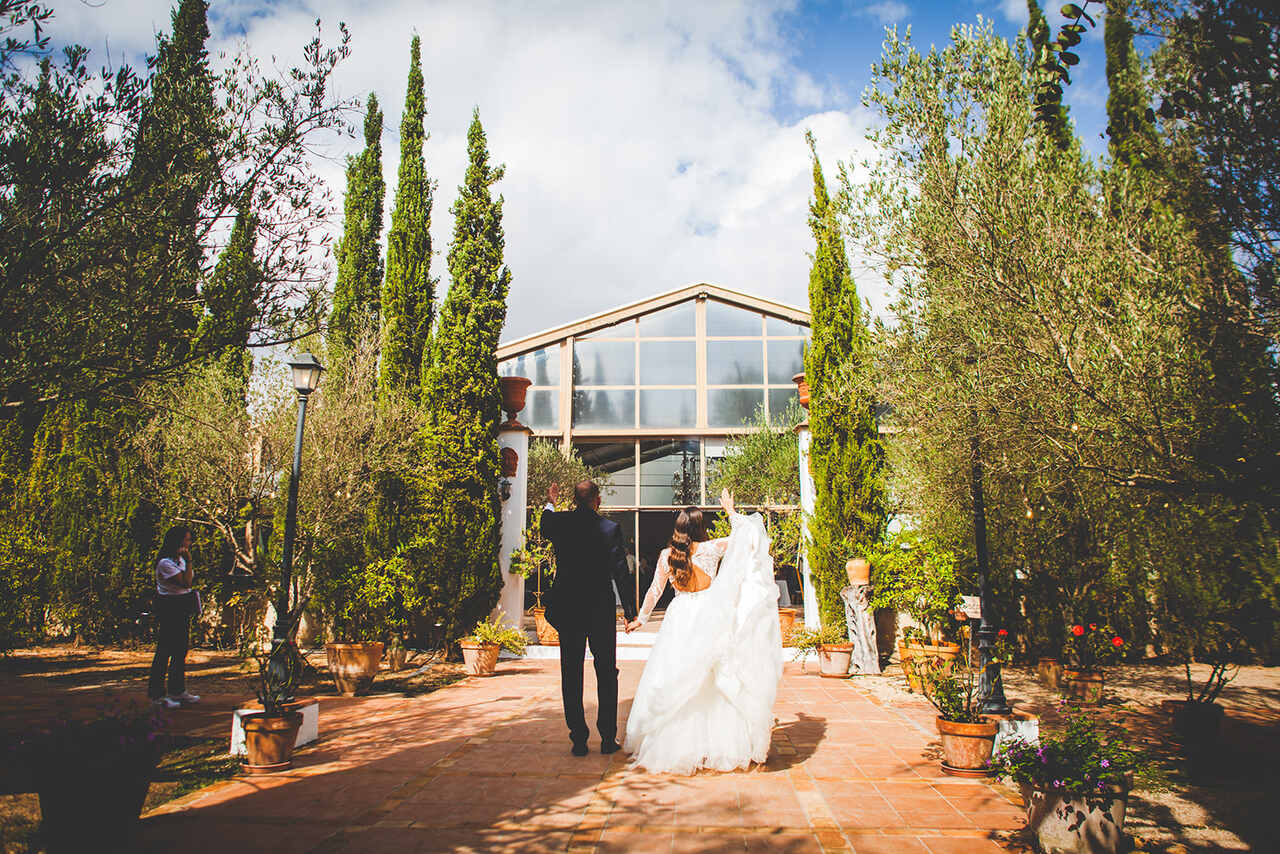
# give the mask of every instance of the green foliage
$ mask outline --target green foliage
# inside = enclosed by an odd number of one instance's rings
[[[1073,624],[1065,629],[1067,639],[1072,655],[1073,664],[1081,670],[1090,671],[1100,666],[1113,664],[1121,660],[1125,647],[1124,639],[1108,625],[1095,623],[1086,624]]]
[[[474,626],[468,639],[481,643],[493,643],[517,655],[522,655],[525,651],[527,643],[527,638],[522,630],[505,625],[501,613],[493,619],[485,619],[480,621]]]
[[[1042,113],[1042,117],[1047,131],[1058,147],[1064,150],[1068,149],[1074,144],[1075,136],[1068,118],[1069,108],[1060,98],[1047,104]],[[1027,0],[1029,19],[1027,38],[1036,62],[1043,62],[1050,58],[1047,49],[1049,41],[1050,30],[1038,0]],[[1072,37],[1078,41],[1078,37],[1073,33]]]
[[[344,231],[336,251],[337,275],[328,327],[327,348],[332,355],[354,346],[357,339],[378,328],[381,315],[381,292],[384,269],[380,243],[382,230],[385,183],[382,170],[382,152],[383,114],[374,93],[368,97],[364,128],[365,147],[359,154],[348,158],[346,175],[347,187],[344,208]]]
[[[906,530],[894,534],[876,547],[870,555],[873,572],[871,580],[873,589],[872,606],[906,613],[933,638],[941,637],[952,613],[959,602],[957,563],[954,553],[929,536]]]
[[[1145,120],[1148,100],[1143,81],[1141,62],[1133,43],[1134,28],[1128,14],[1129,0],[1111,0],[1104,21],[1104,34],[1108,88],[1107,110],[1109,143],[1112,159],[1116,162],[1131,166],[1141,165],[1151,157],[1156,144],[1153,126]]]
[[[253,360],[248,348],[251,330],[257,315],[263,275],[262,270],[255,257],[258,220],[250,208],[251,203],[247,198],[236,216],[231,235],[208,284],[202,294],[207,311],[200,320],[196,333],[197,342],[227,341],[226,348],[216,358],[231,384],[232,400],[243,404],[246,400]],[[212,351],[215,345],[211,343],[205,347]]]
[[[44,629],[41,602],[47,600],[45,594],[51,569],[61,556],[43,541],[38,532],[33,531],[17,519],[5,518],[4,533],[0,538],[0,654],[9,654],[15,647],[40,640]]]
[[[351,567],[333,574],[317,585],[316,598],[332,605],[332,636],[341,642],[399,641],[409,629],[409,615],[419,612],[421,605],[417,593],[415,579],[406,560],[399,554],[388,559]]]
[[[813,631],[799,625],[793,628],[790,635],[790,645],[795,648],[795,659],[800,659],[809,653],[817,651],[820,646],[829,645],[837,645],[847,643],[846,630],[843,624],[829,625],[824,625]]]
[[[812,133],[807,135],[813,162],[814,198],[810,208],[810,225],[816,244],[810,275],[809,294],[813,337],[805,359],[805,376],[812,393],[809,414],[812,436],[810,468],[816,488],[814,516],[808,523],[809,544],[808,557],[823,625],[844,625],[844,605],[838,594],[847,583],[843,566],[849,557],[867,552],[880,538],[887,522],[888,506],[884,477],[884,456],[872,402],[859,385],[852,395],[838,388],[837,379],[843,372],[863,372],[869,352],[860,301],[851,276],[844,243],[819,162]]]
[[[919,680],[925,696],[945,721],[960,723],[982,723],[982,708],[987,696],[980,691],[980,682],[972,661],[973,647],[970,636],[970,630],[967,625],[962,627],[960,634],[961,646],[965,653],[963,663],[959,664],[954,660],[946,660],[941,657],[917,652],[902,664]]]
[[[502,176],[502,167],[491,166],[483,129],[476,111],[468,132],[469,164],[454,205],[455,229],[447,260],[452,282],[442,306],[421,393],[423,408],[421,490],[423,505],[431,510],[422,523],[420,535],[403,551],[419,580],[424,606],[424,626],[445,647],[496,604],[502,584],[499,562],[501,500],[498,492],[500,467],[497,439],[501,416],[495,352],[506,315],[506,300],[512,274],[503,262],[502,199],[492,199],[491,188]]]
[[[382,297],[382,328],[380,389],[406,391],[416,397],[426,367],[427,345],[433,324],[436,280],[430,276],[431,248],[430,222],[434,182],[427,177],[423,152],[425,140],[425,94],[420,55],[420,38],[415,35],[411,41],[410,62],[405,107],[400,130],[401,147],[397,190],[388,241],[386,275]]]

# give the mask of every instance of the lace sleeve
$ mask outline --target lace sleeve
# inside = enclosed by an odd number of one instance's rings
[[[699,552],[705,553],[717,560],[722,559],[727,549],[729,541],[728,537],[714,539],[708,540],[700,544],[698,548]]]
[[[668,550],[664,549],[660,555],[655,570],[654,578],[646,594],[642,608],[637,618],[641,625],[646,624],[652,612],[668,583],[670,571],[668,561]]]

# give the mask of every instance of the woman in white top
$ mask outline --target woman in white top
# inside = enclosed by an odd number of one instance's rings
[[[768,539],[759,514],[745,516],[735,513],[731,496],[725,490],[720,499],[733,527],[730,537],[707,540],[700,510],[690,506],[679,514],[669,548],[662,551],[640,615],[626,627],[629,632],[645,624],[669,580],[676,591],[653,646],[628,716],[625,743],[633,764],[651,771],[690,774],[701,768],[728,771],[766,760],[774,721],[772,710],[782,669],[780,629],[776,611],[778,597]]]
[[[192,589],[193,571],[190,560],[191,532],[185,526],[173,526],[165,534],[155,567],[156,586],[155,611],[158,623],[156,652],[151,666],[148,693],[153,702],[172,710],[185,703],[196,703],[201,698],[185,690],[185,660],[188,648],[190,618],[196,610],[196,595]]]

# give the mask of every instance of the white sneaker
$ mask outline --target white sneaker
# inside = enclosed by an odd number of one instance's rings
[[[152,701],[154,705],[167,710],[174,710],[181,707],[181,703],[168,697],[160,697]]]
[[[200,702],[200,697],[185,691],[181,694],[177,695],[170,695],[168,699],[179,704],[194,704]]]

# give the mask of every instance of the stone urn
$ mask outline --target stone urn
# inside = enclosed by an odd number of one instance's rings
[[[1127,850],[1126,839],[1123,829],[1132,782],[1131,772],[1122,783],[1110,786],[1105,800],[1097,801],[1057,790],[1045,790],[1026,784],[1021,787],[1027,815],[1027,831],[1034,837],[1037,849],[1048,854],[1115,854]]]
[[[496,643],[476,641],[471,639],[466,639],[458,641],[463,653],[464,665],[469,676],[490,677],[496,675],[496,667],[501,647]]]
[[[1066,669],[1064,673],[1064,692],[1067,698],[1089,705],[1097,705],[1102,704],[1105,686],[1105,678],[1102,671],[1094,670],[1076,670]]]
[[[1051,690],[1060,690],[1063,677],[1063,666],[1057,657],[1040,657],[1037,664],[1037,675],[1041,683]]]
[[[507,413],[508,423],[516,423],[516,415],[523,410],[526,404],[527,391],[532,382],[529,378],[511,376],[509,377],[500,377],[499,382],[502,400],[502,410]]]
[[[782,645],[785,647],[791,645],[791,634],[795,624],[802,612],[798,608],[783,606],[779,606],[778,610]]]
[[[810,399],[810,389],[803,372],[793,376],[792,380],[798,387],[799,400],[801,404],[805,409],[809,409]]]
[[[817,649],[820,668],[820,676],[827,678],[834,678],[843,679],[848,678],[853,646],[847,642],[838,644],[820,644]]]
[[[326,653],[328,668],[340,693],[344,696],[349,697],[367,693],[372,685],[383,657],[384,645],[381,641],[366,643],[331,643],[326,645]]]

